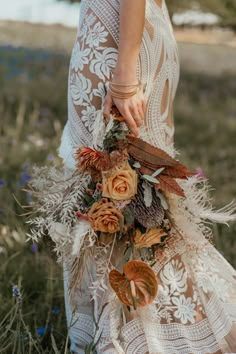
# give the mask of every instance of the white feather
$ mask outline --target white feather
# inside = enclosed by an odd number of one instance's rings
[[[94,230],[93,230],[91,225],[88,221],[84,220],[82,220],[73,228],[72,233],[72,237],[74,241],[73,240],[72,255],[75,256],[79,256],[80,251],[84,242],[85,238],[86,237],[87,237],[89,241],[91,237],[91,234],[94,234]]]
[[[185,205],[198,220],[200,222],[205,220],[207,221],[227,224],[232,221],[236,220],[236,203],[232,201],[232,202],[222,208],[218,210],[214,209],[211,203],[211,199],[209,195],[210,186],[204,181],[195,176],[193,176],[182,183],[181,186],[185,192],[186,198],[184,201]]]

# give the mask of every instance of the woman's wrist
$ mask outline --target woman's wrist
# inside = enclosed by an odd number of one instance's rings
[[[132,63],[128,63],[127,65],[124,65],[122,62],[122,65],[118,64],[115,69],[113,73],[113,77],[112,80],[114,83],[127,84],[133,84],[137,83],[137,77],[136,66],[136,62]]]

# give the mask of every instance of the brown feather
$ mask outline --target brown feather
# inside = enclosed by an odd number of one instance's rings
[[[130,135],[127,135],[127,138],[129,141],[128,151],[130,155],[140,162],[141,161],[145,162],[146,161],[154,165],[157,165],[172,166],[176,164],[176,161],[164,151],[158,148],[151,145],[140,139]]]

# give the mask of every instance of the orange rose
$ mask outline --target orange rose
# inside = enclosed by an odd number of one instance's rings
[[[116,232],[120,231],[121,225],[123,226],[124,222],[124,217],[120,211],[114,206],[112,202],[108,202],[107,200],[105,200],[98,202],[94,203],[88,214],[87,214],[90,221],[94,230],[96,231],[100,231],[106,233],[116,233]]]
[[[131,199],[137,192],[138,177],[136,171],[132,169],[129,165],[127,161],[125,163],[118,167],[111,170],[112,171],[107,171],[102,173],[103,179],[103,196],[117,201],[122,201]]]
[[[143,235],[139,229],[136,230],[136,231],[134,239],[136,248],[146,248],[150,247],[155,244],[159,244],[161,243],[161,239],[163,236],[167,236],[167,234],[163,229],[159,228],[154,228],[147,230],[148,231],[144,234]]]

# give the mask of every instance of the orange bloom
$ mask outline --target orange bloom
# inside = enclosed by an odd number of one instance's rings
[[[99,170],[100,171],[106,169],[109,162],[108,157],[104,152],[101,152],[84,146],[79,148],[78,149],[76,153],[76,160],[78,161],[77,168],[85,170],[89,172],[91,172],[95,170]]]
[[[108,202],[106,199],[99,202],[94,203],[91,208],[87,214],[94,230],[112,234],[121,231],[121,227],[123,227],[124,221],[124,217],[122,213],[116,208],[112,202]]]
[[[103,196],[118,201],[122,201],[131,199],[137,192],[138,179],[136,171],[132,169],[126,160],[121,166],[117,167],[110,171],[102,173],[103,181]]]
[[[159,228],[151,228],[144,234],[143,235],[139,229],[136,230],[136,231],[134,239],[136,249],[137,248],[141,248],[150,247],[155,244],[159,244],[161,243],[161,239],[162,237],[167,235],[167,234],[163,229]]]
[[[129,306],[134,306],[135,310],[137,306],[143,307],[153,302],[157,294],[157,279],[154,272],[151,267],[144,262],[135,260],[129,262],[124,265],[123,270],[123,274],[116,270],[112,270],[109,274],[109,281],[112,288],[116,293],[121,302]]]

